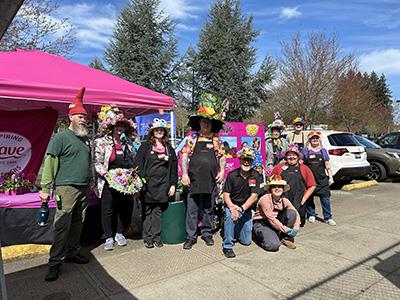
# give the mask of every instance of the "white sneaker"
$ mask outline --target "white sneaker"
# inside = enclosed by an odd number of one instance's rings
[[[335,226],[337,225],[335,221],[331,218],[332,219],[328,219],[326,222],[328,225]]]
[[[308,218],[308,222],[313,223],[316,221],[316,217],[315,216],[311,216]]]
[[[110,238],[107,238],[104,245],[104,250],[109,251],[113,250],[114,248],[114,240],[111,236]]]
[[[117,233],[115,236],[115,240],[118,244],[120,246],[126,246],[127,244],[127,243],[126,239],[122,233]]]

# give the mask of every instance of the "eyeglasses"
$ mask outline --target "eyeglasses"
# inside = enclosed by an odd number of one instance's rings
[[[302,127],[304,125],[300,123],[299,123],[294,125],[297,127]]]
[[[289,160],[294,160],[299,158],[296,156],[291,156],[286,158]]]

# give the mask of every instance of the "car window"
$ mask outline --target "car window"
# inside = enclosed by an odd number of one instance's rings
[[[382,145],[396,145],[398,142],[399,135],[391,134],[385,136],[378,142]]]
[[[336,134],[332,134],[328,136],[328,139],[331,145],[336,146],[360,146],[360,144],[355,138],[353,135],[345,133],[338,133]]]
[[[359,143],[360,143],[365,147],[371,149],[377,149],[382,148],[379,145],[373,142],[366,138],[361,136],[355,135],[354,137],[356,138]]]

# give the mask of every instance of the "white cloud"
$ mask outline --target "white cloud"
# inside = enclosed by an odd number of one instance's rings
[[[190,1],[186,0],[161,0],[160,6],[163,11],[173,19],[191,19],[199,17],[196,13],[197,12],[202,9],[202,8],[190,4]]]
[[[68,18],[75,28],[76,37],[79,43],[83,46],[99,49],[103,49],[107,45],[108,41],[112,34],[117,17],[117,11],[115,6],[111,4],[102,5],[89,3],[79,3],[79,4],[60,6],[59,11],[59,15]]]
[[[302,14],[299,10],[298,12],[298,7],[283,7],[280,13],[280,18],[285,19],[289,19],[301,16]]]
[[[367,72],[374,71],[378,73],[383,73],[386,75],[400,75],[400,49],[387,49],[385,50],[378,50],[368,53],[360,55],[359,59],[360,61],[360,66],[362,70]]]
[[[197,31],[200,29],[196,26],[190,26],[180,23],[176,25],[176,29],[177,29],[181,31],[187,31],[192,32]]]

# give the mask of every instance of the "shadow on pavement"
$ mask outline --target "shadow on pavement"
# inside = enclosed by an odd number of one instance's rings
[[[310,298],[317,298],[324,297],[334,291],[336,293],[341,290],[343,294],[341,296],[344,298],[353,297],[360,293],[365,292],[367,288],[358,291],[354,289],[354,281],[360,280],[359,274],[364,272],[359,268],[365,266],[370,266],[393,284],[398,289],[400,289],[400,252],[396,251],[396,253],[387,258],[382,259],[381,256],[385,256],[390,251],[400,246],[400,242],[396,242],[390,246],[354,264],[349,267],[326,278],[288,297],[287,299]],[[376,277],[370,281],[370,286],[376,283],[382,278]],[[381,295],[385,293],[385,286],[379,286]]]
[[[45,282],[44,277],[48,269],[47,264],[6,274],[6,282],[8,297],[10,299],[37,299],[48,300],[52,299],[57,300],[80,299],[108,299],[115,295],[123,294],[123,299],[132,300],[138,299],[132,295],[118,282],[107,273],[107,272],[90,252],[94,247],[82,248],[81,253],[90,258],[89,264],[81,265],[66,263],[62,265],[59,279],[53,282]],[[95,270],[95,274],[93,274],[92,270]]]

